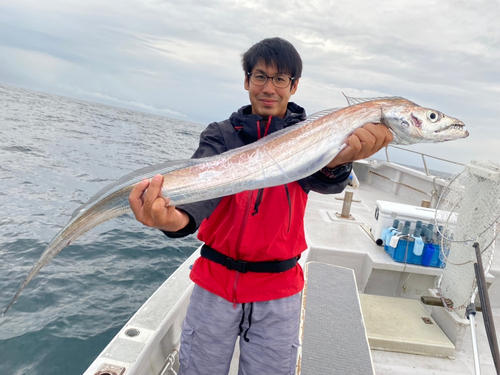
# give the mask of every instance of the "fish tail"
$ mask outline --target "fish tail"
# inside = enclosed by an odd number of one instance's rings
[[[16,293],[0,317],[3,317],[16,301],[22,292],[39,271],[53,259],[60,251],[89,230],[104,222],[128,212],[131,211],[128,204],[123,204],[117,205],[111,209],[107,209],[98,204],[96,204],[72,219],[56,236],[46,248],[36,263],[34,264],[29,273],[19,287]]]
[[[33,278],[60,250],[65,247],[63,240],[60,235],[65,230],[62,230],[43,252],[39,260],[34,264],[29,273],[19,287],[16,293],[4,311],[1,316],[3,317],[14,303],[15,303],[21,293],[26,287]]]

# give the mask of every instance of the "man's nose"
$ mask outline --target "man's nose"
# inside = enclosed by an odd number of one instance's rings
[[[263,92],[270,93],[271,93],[275,92],[275,88],[274,84],[272,80],[272,78],[268,78],[268,79],[263,88]]]

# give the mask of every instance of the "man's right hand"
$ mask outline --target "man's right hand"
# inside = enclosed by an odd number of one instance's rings
[[[136,185],[132,190],[129,196],[129,202],[136,219],[144,225],[170,232],[175,232],[184,228],[189,222],[189,218],[187,214],[176,209],[175,206],[169,206],[170,199],[162,197],[161,191],[163,184],[163,175],[157,175],[150,181],[144,180]]]

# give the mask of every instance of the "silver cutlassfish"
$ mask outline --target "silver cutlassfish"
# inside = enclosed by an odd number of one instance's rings
[[[146,178],[150,179],[157,174],[165,176],[162,191],[163,197],[169,197],[173,206],[225,196],[244,191],[285,184],[305,177],[317,171],[330,162],[345,145],[345,141],[354,130],[370,122],[381,123],[390,128],[394,136],[393,144],[409,144],[431,142],[442,142],[467,137],[468,133],[463,122],[434,110],[424,108],[403,98],[358,99],[348,98],[349,107],[318,112],[300,123],[269,135],[251,144],[208,158],[169,162],[141,169],[126,176],[101,190],[86,203],[76,210],[67,224],[55,237],[32,268],[2,315],[6,313],[38,271],[65,247],[89,230],[106,221],[131,211],[127,198],[135,184]]]

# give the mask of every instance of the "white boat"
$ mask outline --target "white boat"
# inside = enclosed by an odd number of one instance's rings
[[[305,225],[309,248],[304,252],[300,262],[307,272],[302,311],[302,345],[298,358],[296,374],[365,374],[374,373],[378,375],[401,374],[476,374],[478,364],[482,374],[496,374],[481,314],[476,315],[476,330],[479,358],[475,361],[469,321],[459,314],[447,311],[444,307],[425,305],[421,302],[421,296],[435,296],[435,279],[443,272],[443,268],[427,267],[395,262],[382,247],[377,245],[373,234],[378,220],[380,201],[419,207],[429,205],[431,212],[448,181],[425,172],[386,161],[369,160],[356,162],[353,170],[360,185],[355,189],[348,187],[346,192],[354,192],[349,212],[342,214],[345,193],[334,195],[309,194]],[[182,322],[184,318],[193,284],[189,279],[190,267],[199,255],[199,248],[175,271],[126,324],[86,371],[84,375],[158,375],[175,374],[178,369],[178,353]],[[494,317],[500,315],[500,287],[495,280],[500,272],[500,264],[494,260],[487,276]],[[238,347],[229,373],[237,374]]]

